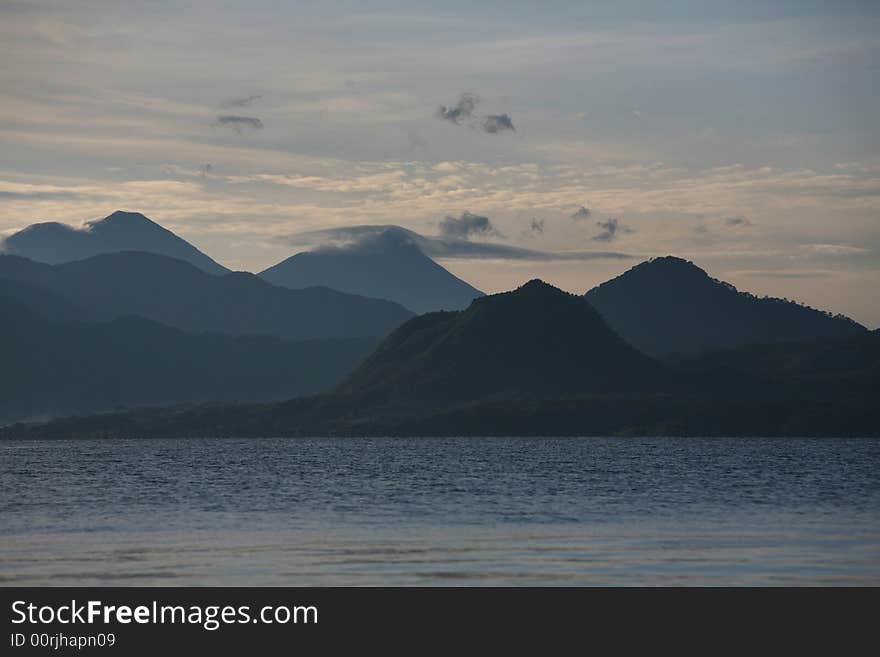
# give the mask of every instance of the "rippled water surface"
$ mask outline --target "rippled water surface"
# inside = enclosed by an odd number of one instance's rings
[[[0,443],[0,585],[161,584],[297,585],[400,584],[501,585],[532,584],[880,584],[880,439],[527,439],[523,438],[459,439],[266,439],[255,440],[19,441]]]

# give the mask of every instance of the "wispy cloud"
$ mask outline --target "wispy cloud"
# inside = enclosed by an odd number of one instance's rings
[[[805,249],[812,253],[820,255],[832,255],[836,256],[843,255],[852,255],[870,253],[871,249],[856,246],[839,244],[809,244],[804,246]]]
[[[464,122],[469,122],[472,127],[476,127],[476,122],[471,119],[477,120],[476,108],[480,101],[480,97],[476,94],[471,92],[464,92],[459,98],[456,104],[451,106],[440,105],[437,111],[437,117],[450,122],[456,125],[460,125]],[[496,134],[506,132],[515,131],[512,119],[507,113],[486,115],[478,124],[481,130],[489,134]]]
[[[464,92],[459,98],[455,105],[449,106],[440,105],[437,111],[437,116],[442,119],[458,124],[464,119],[470,119],[480,99],[478,95],[470,92]]]
[[[41,200],[45,200],[78,199],[83,195],[78,192],[74,191],[64,191],[58,190],[46,191],[40,190],[14,191],[0,190],[0,199],[19,200],[30,200],[34,201]]]
[[[264,125],[260,118],[236,115],[219,115],[214,125],[221,126],[228,126],[234,128],[240,135],[246,128],[255,129],[262,129]]]
[[[508,114],[504,113],[503,114],[493,115],[489,115],[483,120],[482,125],[483,131],[492,134],[509,131],[515,131],[515,130],[512,120]]]
[[[595,223],[600,228],[600,232],[591,238],[596,241],[613,241],[620,233],[629,233],[634,232],[632,229],[623,225],[615,218],[609,218],[606,220]]]
[[[575,220],[580,220],[588,218],[593,214],[590,209],[582,205],[579,209],[570,215],[570,219]]]
[[[834,276],[834,272],[823,270],[738,270],[727,273],[732,276],[738,276],[760,278],[793,279],[809,279],[830,278]]]
[[[474,236],[480,236],[487,237],[491,236],[504,237],[493,225],[488,217],[475,214],[468,211],[464,211],[459,218],[447,216],[440,222],[439,227],[441,235],[446,238],[468,240]]]
[[[523,248],[510,245],[423,235],[395,225],[360,225],[318,230],[299,233],[284,239],[284,243],[299,246],[312,246],[318,249],[346,249],[359,248],[366,244],[372,245],[378,236],[397,240],[404,239],[415,245],[428,255],[440,259],[548,261],[583,261],[604,259],[621,260],[636,257],[627,253],[604,251],[561,251],[557,252]]]

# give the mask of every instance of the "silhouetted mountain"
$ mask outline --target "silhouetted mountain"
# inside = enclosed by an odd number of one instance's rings
[[[475,298],[480,297],[483,293],[456,277],[423,253],[404,229],[389,227],[379,233],[367,236],[354,245],[342,247],[328,247],[295,255],[258,274],[273,284],[295,289],[313,286],[324,286],[350,293],[371,297],[392,300],[417,313],[441,310],[456,310],[464,308]]]
[[[338,390],[337,394],[389,403],[420,401],[436,406],[452,402],[519,397],[548,398],[599,391],[640,390],[656,388],[665,376],[662,367],[627,344],[609,329],[597,312],[581,297],[571,295],[535,279],[514,291],[477,298],[466,311],[433,313],[414,318],[392,333]]]
[[[167,256],[183,260],[211,274],[229,273],[227,269],[178,236],[139,213],[117,211],[103,219],[90,222],[82,229],[55,222],[33,224],[10,236],[4,241],[3,250],[7,253],[50,264],[58,264],[79,260],[101,254],[125,251],[143,251]]]
[[[0,438],[94,436],[213,436],[408,435],[428,436],[473,435],[586,436],[590,435],[751,436],[880,436],[880,404],[877,399],[880,332],[863,332],[852,337],[737,348],[661,364],[640,353],[616,336],[586,301],[534,281],[513,292],[477,299],[466,311],[433,313],[412,319],[389,336],[371,356],[331,393],[266,405],[214,405],[185,409],[149,409],[0,429]]]
[[[671,255],[643,262],[623,274],[592,289],[585,296],[617,333],[640,350],[655,357],[660,357],[749,344],[760,344],[826,338],[842,338],[866,332],[866,328],[848,318],[832,315],[787,300],[757,297],[737,290],[730,284],[710,278],[704,271],[692,263]]]
[[[218,276],[208,274],[181,260],[143,252],[124,252],[101,255],[60,265],[47,265],[16,256],[0,256],[0,277],[41,289],[79,309],[83,319],[107,320],[126,315],[136,315],[189,331],[207,331],[231,335],[268,334],[294,339],[373,336],[385,336],[413,314],[390,301],[364,298],[324,288],[291,290],[274,286],[251,274],[239,272]]]
[[[207,333],[191,334],[137,317],[126,317],[107,322],[49,321],[17,300],[4,296],[0,288],[0,362],[4,363],[0,384],[0,423],[55,415],[93,413],[123,407],[215,401],[273,401],[313,393],[332,387],[375,347],[378,338],[359,338],[297,342],[266,336],[233,337]]]

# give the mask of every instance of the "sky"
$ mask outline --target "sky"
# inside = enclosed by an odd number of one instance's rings
[[[745,291],[789,298],[854,318],[875,329],[880,319],[880,2],[458,2],[264,2],[77,0],[54,2],[3,0],[0,9],[0,236],[42,220],[80,225],[120,209],[145,213],[232,269],[259,271],[294,253],[375,225],[394,225],[471,246],[437,253],[441,264],[485,292],[506,291],[536,276],[578,294],[652,256],[681,255]]]

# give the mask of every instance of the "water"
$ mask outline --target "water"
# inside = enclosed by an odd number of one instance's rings
[[[880,585],[880,439],[525,439],[357,439],[320,439],[85,441],[19,441],[0,443],[0,585],[322,585],[863,584]]]

